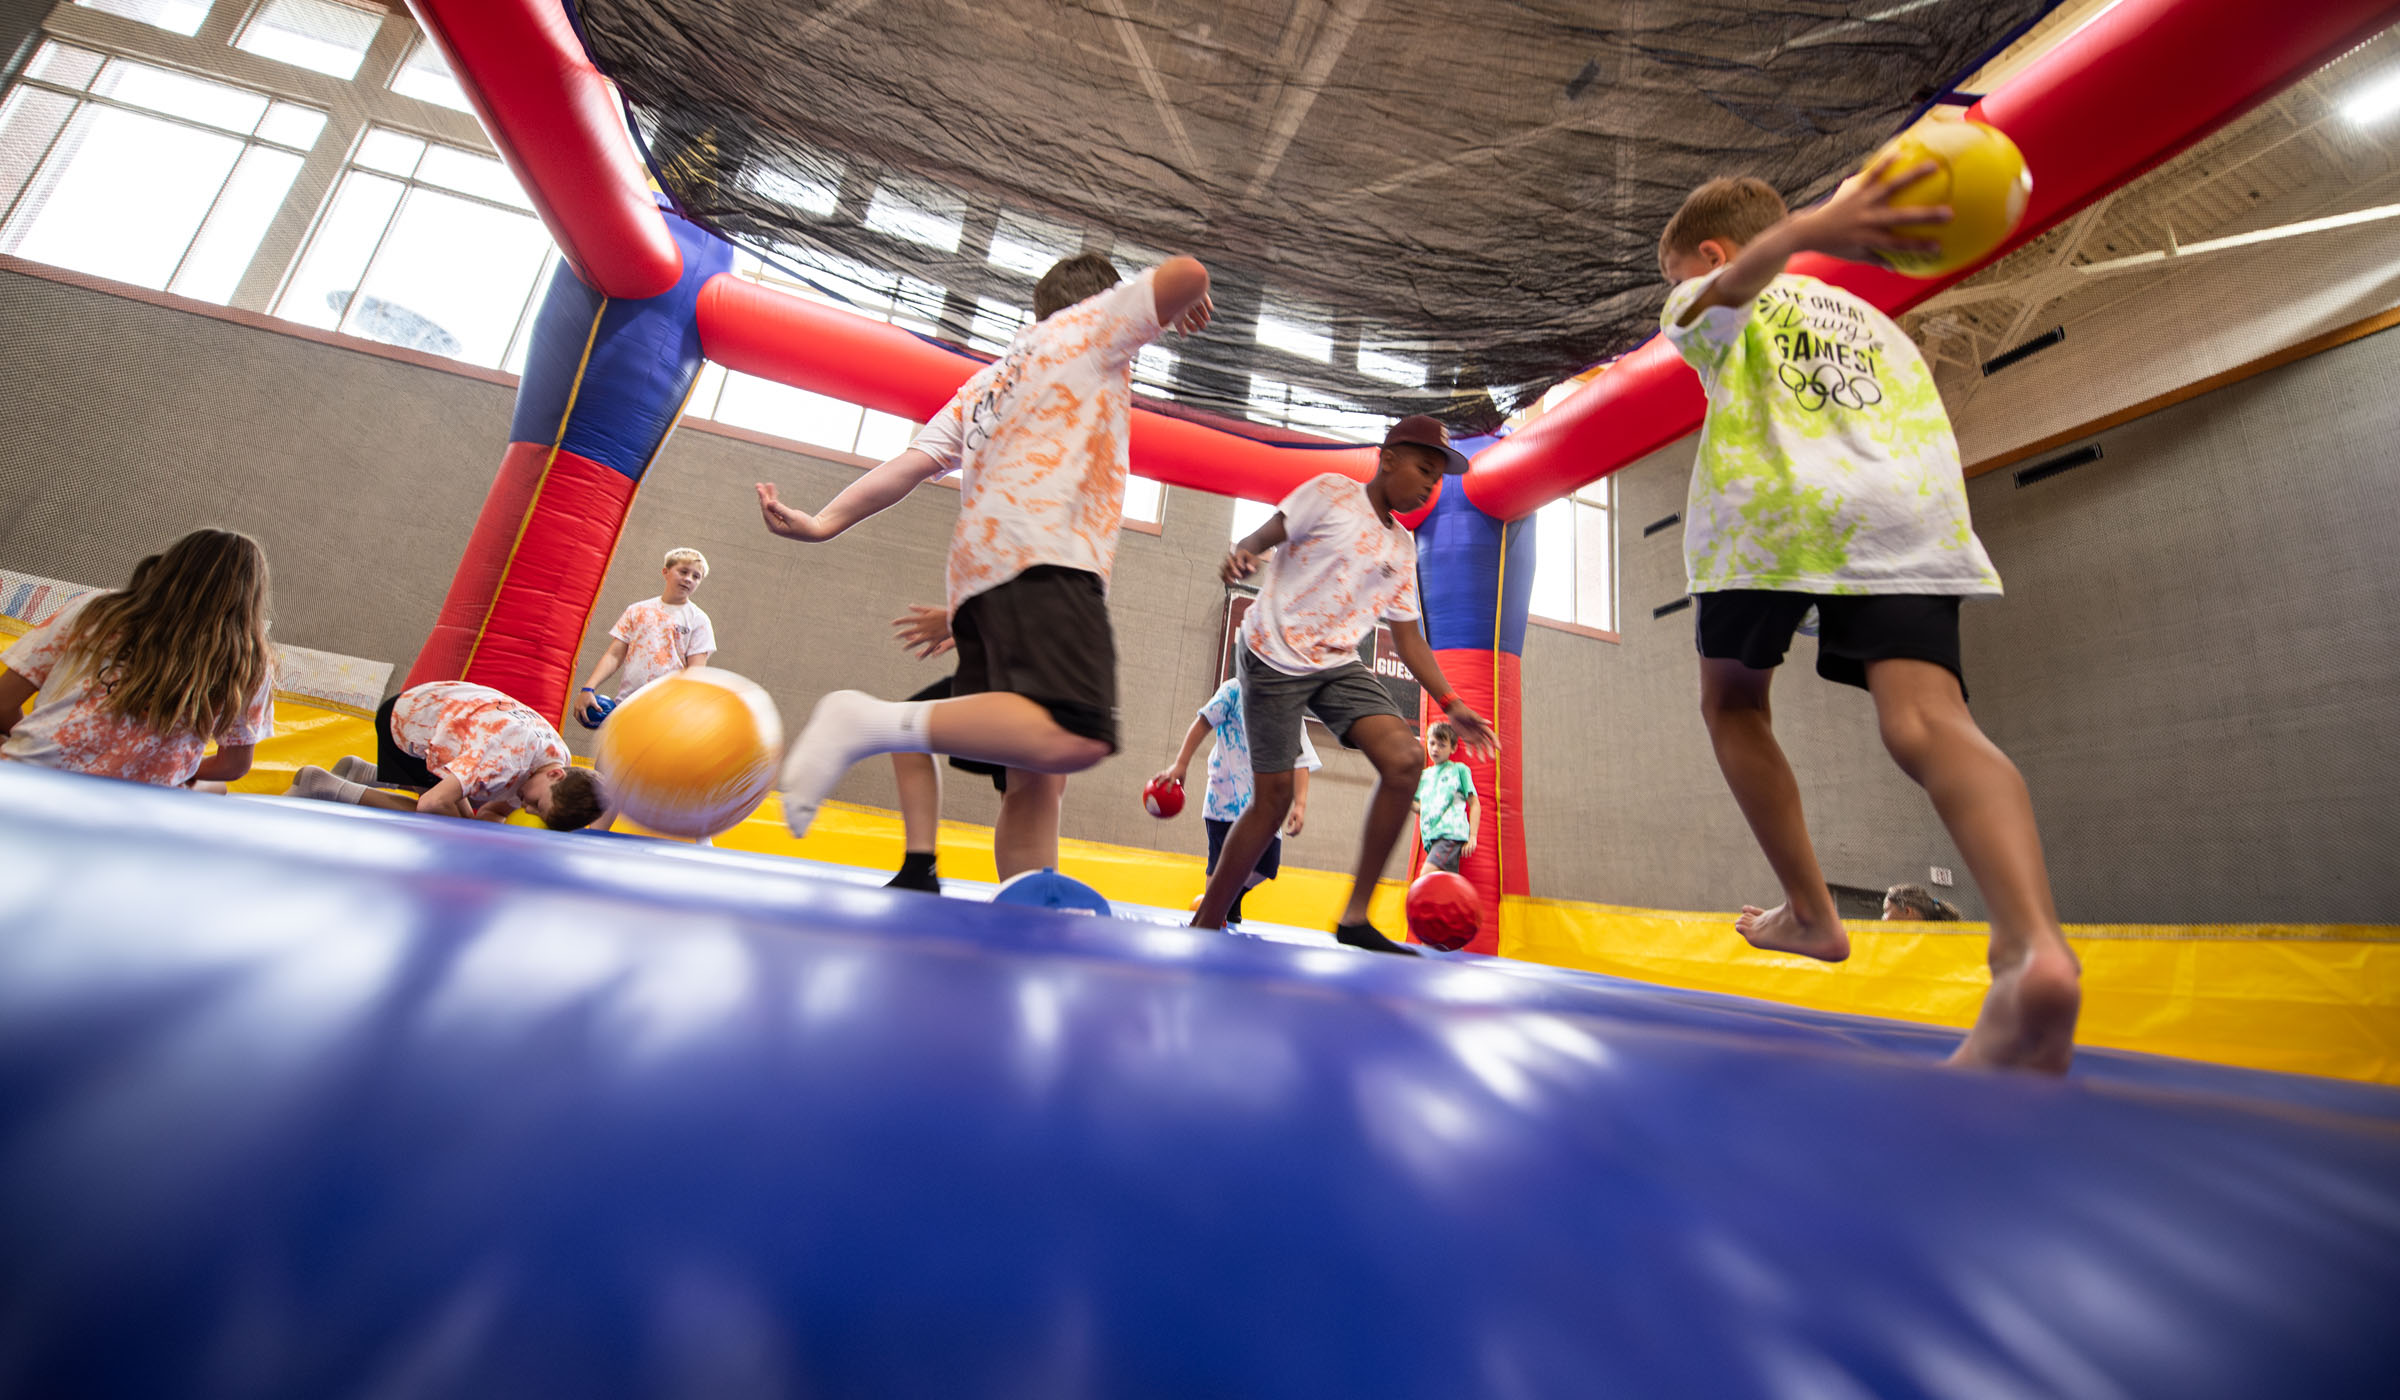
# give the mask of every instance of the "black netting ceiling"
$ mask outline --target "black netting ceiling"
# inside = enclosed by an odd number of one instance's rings
[[[1664,295],[1653,252],[1658,232],[1689,188],[1718,173],[1758,174],[1798,201],[1823,191],[1965,72],[2047,10],[2051,0],[1822,0],[1768,5],[1655,0],[1622,3],[1185,0],[575,0],[592,57],[631,100],[654,165],[684,212],[859,308],[965,343],[1004,344],[1048,261],[1087,247],[1109,251],[1129,272],[1176,251],[1198,255],[1215,274],[1220,323],[1198,339],[1169,342],[1141,367],[1142,387],[1200,409],[1310,430],[1429,410],[1476,431],[1562,378],[1641,341]]]

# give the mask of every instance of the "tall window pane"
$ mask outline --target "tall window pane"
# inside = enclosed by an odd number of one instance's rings
[[[229,303],[304,162],[300,154],[254,145],[243,157],[216,202],[201,233],[170,287],[173,292],[221,305]]]
[[[429,41],[420,39],[390,85],[394,92],[462,112],[472,112],[472,105],[436,47]]]
[[[168,284],[244,148],[239,139],[120,109],[88,104],[76,114],[0,234],[0,250],[65,268],[160,290]]]
[[[253,53],[346,80],[354,78],[382,23],[382,11],[364,9],[334,0],[265,0],[236,38],[236,46]]]
[[[276,308],[277,316],[328,331],[338,324],[407,186],[397,180],[354,170],[345,175],[304,256]]]
[[[538,220],[419,186],[408,191],[340,325],[346,333],[496,367],[508,349],[529,292],[550,244]]]
[[[195,35],[209,12],[210,0],[74,0],[78,6],[132,19],[185,36]]]

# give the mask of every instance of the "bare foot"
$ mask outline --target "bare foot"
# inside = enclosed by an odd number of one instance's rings
[[[1736,923],[1737,932],[1751,945],[1762,950],[1788,952],[1829,962],[1845,961],[1851,950],[1846,931],[1837,917],[1827,922],[1803,920],[1787,902],[1769,911],[1746,905]]]
[[[2064,1075],[2072,1060],[2074,1031],[2080,1005],[2080,970],[2078,961],[2062,940],[2050,939],[2039,943],[2013,967],[1994,970],[1992,984],[1972,1030],[1947,1062],[1956,1065],[1980,1068],[2020,1069]]]

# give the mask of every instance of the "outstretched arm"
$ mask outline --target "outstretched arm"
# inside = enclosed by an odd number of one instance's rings
[[[1896,191],[1937,168],[1930,161],[1895,174],[1893,158],[1887,158],[1844,184],[1827,202],[1784,218],[1744,245],[1680,318],[1678,325],[1690,325],[1703,311],[1717,307],[1744,307],[1757,298],[1797,252],[1816,252],[1856,261],[1872,260],[1875,253],[1886,251],[1930,252],[1939,248],[1931,239],[1905,237],[1893,231],[1897,225],[1947,222],[1951,216],[1949,208],[1897,207],[1890,202]]]
[[[1279,510],[1250,535],[1235,543],[1221,567],[1221,578],[1228,584],[1239,582],[1256,570],[1264,553],[1287,541],[1285,517]]]
[[[1196,716],[1188,730],[1176,759],[1170,766],[1154,776],[1151,782],[1164,782],[1179,785],[1184,782],[1191,761],[1204,737],[1212,730],[1207,720]]]
[[[1414,620],[1389,622],[1396,648],[1402,661],[1431,695],[1448,698],[1443,713],[1458,732],[1460,745],[1480,757],[1490,757],[1499,753],[1500,743],[1488,722],[1456,697],[1431,649],[1425,643],[1418,623]]]
[[[758,483],[756,489],[765,524],[773,534],[805,542],[820,542],[834,538],[853,525],[895,504],[917,485],[945,470],[931,455],[912,447],[859,476],[814,516],[781,503],[773,483]]]
[[[1210,278],[1205,266],[1189,256],[1176,256],[1161,264],[1151,276],[1157,321],[1161,326],[1187,335],[1196,333],[1207,325],[1213,313],[1213,303],[1209,295]]]

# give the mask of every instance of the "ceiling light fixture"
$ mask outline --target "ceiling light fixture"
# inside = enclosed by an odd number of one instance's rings
[[[2394,73],[2357,91],[2343,105],[2344,116],[2355,125],[2368,126],[2400,111],[2400,73]]]

